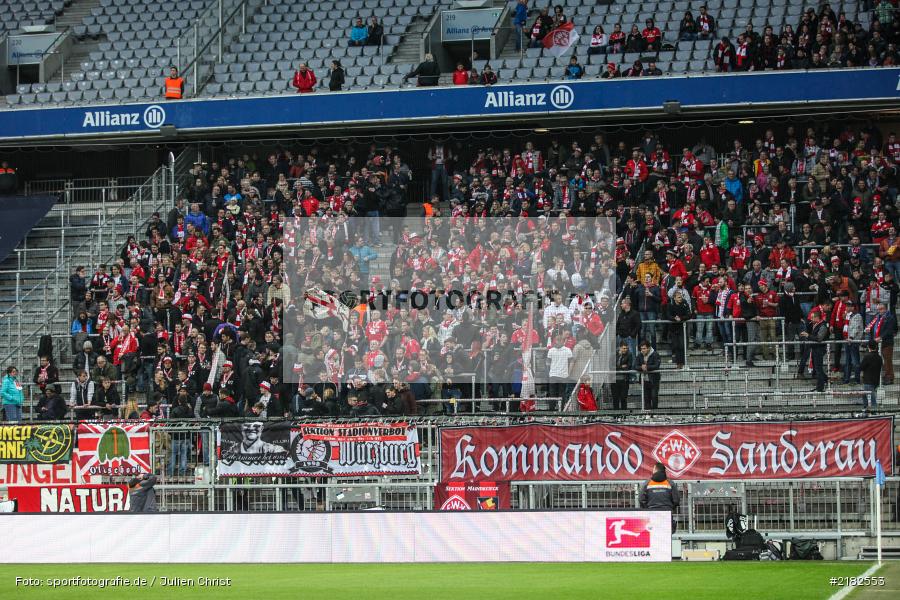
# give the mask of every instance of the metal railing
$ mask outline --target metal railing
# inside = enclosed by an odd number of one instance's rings
[[[248,0],[218,0],[213,3],[188,26],[175,41],[176,47],[176,63],[179,68],[179,75],[191,83],[191,96],[197,96],[213,74],[214,65],[222,63],[226,45],[232,41],[230,27],[236,24],[240,26],[240,33],[245,33],[248,16]]]
[[[0,364],[15,365],[22,371],[26,365],[26,346],[36,345],[40,335],[68,335],[70,330],[68,275],[77,263],[91,267],[117,256],[121,246],[127,236],[146,223],[150,214],[174,203],[176,173],[186,173],[194,156],[185,150],[176,161],[170,154],[170,164],[161,167],[126,199],[113,209],[104,204],[92,210],[100,209],[97,227],[77,248],[65,248],[65,237],[61,236],[59,249],[54,253],[49,274],[28,290],[21,289],[19,273],[16,278],[16,303],[0,315],[0,341],[7,350],[0,358]],[[109,231],[107,221],[130,222],[121,230]],[[59,353],[59,343],[54,350]],[[61,216],[62,224],[66,216]]]
[[[91,202],[114,202],[124,200],[131,197],[135,190],[145,183],[150,175],[101,178],[84,178],[33,180],[25,182],[24,191],[25,196],[40,195],[57,195],[60,203],[69,204]]]

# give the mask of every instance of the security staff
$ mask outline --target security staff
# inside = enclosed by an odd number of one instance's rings
[[[169,77],[165,80],[165,99],[182,99],[184,95],[184,79],[178,75],[178,69],[172,66]]]
[[[669,510],[672,514],[672,533],[676,531],[676,513],[680,504],[680,492],[674,483],[668,480],[664,463],[657,462],[650,480],[644,484],[640,497],[640,504],[641,508],[656,510]]]

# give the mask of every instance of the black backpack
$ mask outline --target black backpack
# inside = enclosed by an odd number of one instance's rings
[[[762,551],[767,549],[766,541],[760,533],[753,529],[750,529],[735,537],[736,547],[743,550]]]
[[[790,555],[790,559],[795,560],[824,560],[819,550],[818,543],[814,540],[795,539],[791,539]]]

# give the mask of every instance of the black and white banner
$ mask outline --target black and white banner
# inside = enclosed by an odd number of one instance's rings
[[[253,422],[220,425],[218,432],[218,460],[217,473],[219,477],[244,476],[285,476],[304,477],[421,474],[420,446],[416,427],[405,422],[387,423],[303,423],[293,427],[286,422]]]
[[[291,454],[294,461],[292,476],[347,476],[417,474],[421,473],[420,448],[416,426],[405,422],[377,423],[317,423],[301,424],[292,430]]]
[[[289,421],[281,422],[251,422],[222,424],[218,430],[218,456],[217,473],[219,477],[236,476],[274,476],[285,475],[291,467],[290,450],[291,429]]]

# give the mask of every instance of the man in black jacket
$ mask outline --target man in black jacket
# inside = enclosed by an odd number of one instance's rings
[[[749,283],[745,283],[742,289],[740,297],[741,318],[743,319],[746,330],[747,342],[745,353],[745,358],[746,366],[750,367],[754,366],[753,360],[756,350],[754,344],[759,342],[759,326],[757,305],[755,301],[752,285]]]
[[[865,347],[867,350],[861,361],[860,366],[861,377],[864,389],[863,402],[864,409],[875,408],[877,403],[876,398],[877,389],[879,385],[883,361],[878,352],[878,346],[876,342],[870,341]]]
[[[404,82],[413,77],[418,77],[418,86],[437,86],[441,72],[438,64],[436,63],[432,54],[429,53],[425,55],[425,60],[416,67],[417,68],[403,77]]]
[[[631,299],[627,297],[621,301],[621,310],[617,316],[616,325],[616,334],[620,342],[625,343],[633,355],[637,355],[637,350],[636,346],[641,327],[641,318],[637,311],[632,310]]]
[[[658,407],[658,395],[661,376],[659,369],[661,364],[659,355],[651,346],[648,340],[642,340],[640,347],[640,353],[636,356],[635,363],[635,369],[640,372],[643,380],[644,404],[644,410],[656,410]]]
[[[803,328],[803,311],[800,305],[800,297],[795,294],[795,286],[793,282],[788,281],[783,284],[783,289],[784,293],[780,296],[779,301],[778,314],[784,318],[785,326],[785,341],[792,341],[796,340],[799,333]],[[786,345],[787,360],[793,361],[796,355],[801,354],[795,343]]]
[[[814,376],[816,379],[816,388],[812,391],[820,392],[824,391],[827,376],[824,367],[823,362],[826,349],[825,341],[829,335],[828,326],[823,319],[819,311],[814,311],[810,313],[810,320],[807,326],[807,330],[800,334],[801,339],[810,342],[810,352],[812,359]]]
[[[56,386],[48,386],[41,396],[36,409],[38,420],[59,420],[63,419],[68,411],[68,407],[58,391]]]

